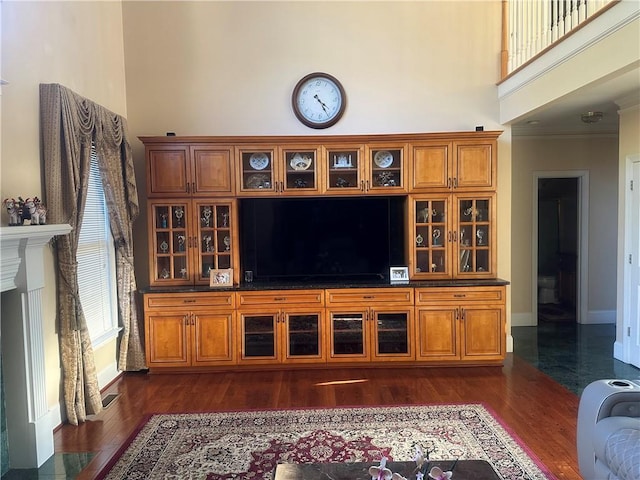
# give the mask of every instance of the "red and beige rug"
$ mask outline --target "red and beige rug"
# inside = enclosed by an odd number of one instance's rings
[[[283,410],[151,415],[136,431],[130,441],[98,477],[105,480],[146,479],[271,480],[277,463],[378,462],[384,455],[391,461],[411,461],[415,457],[416,445],[431,452],[430,460],[480,459],[488,461],[504,480],[556,479],[493,414],[480,404],[451,404],[447,405],[342,408],[299,410]]]

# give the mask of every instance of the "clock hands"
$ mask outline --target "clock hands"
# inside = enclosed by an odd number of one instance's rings
[[[329,115],[326,104],[323,102],[322,101],[316,93],[314,96],[314,97],[320,104],[327,115]]]

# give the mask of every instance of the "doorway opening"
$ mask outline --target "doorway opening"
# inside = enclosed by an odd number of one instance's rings
[[[582,293],[586,287],[586,260],[588,172],[549,172],[536,174],[535,179],[535,244],[533,252],[533,283],[532,302],[536,323],[547,322],[579,323],[587,310],[583,302],[587,298]]]

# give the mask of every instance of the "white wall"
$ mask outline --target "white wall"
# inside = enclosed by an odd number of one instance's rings
[[[59,83],[121,115],[127,114],[125,87],[122,11],[120,2],[24,2],[3,0],[2,5],[2,77],[11,83],[2,89],[1,156],[0,198],[37,196],[43,198],[45,187],[41,166],[39,128],[39,83]],[[50,251],[45,253],[46,286],[43,293],[44,311],[44,337],[46,362],[47,398],[50,408],[57,409],[60,396],[60,367],[56,318],[56,288],[53,258]],[[112,372],[115,361],[115,342],[111,342],[95,352],[97,370]],[[7,225],[6,213],[2,211],[2,224]]]

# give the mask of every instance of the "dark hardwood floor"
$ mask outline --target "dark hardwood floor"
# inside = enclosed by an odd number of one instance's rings
[[[95,452],[94,457],[78,478],[92,479],[125,442],[146,415],[152,413],[220,411],[227,410],[444,403],[483,403],[499,415],[508,428],[560,479],[579,479],[576,450],[576,420],[579,400],[577,396],[518,357],[508,354],[504,367],[428,368],[367,368],[238,372],[198,374],[157,374],[129,373],[122,376],[106,389],[104,393],[118,393],[118,397],[102,412],[79,426],[64,425],[55,432],[55,453],[76,452]]]

